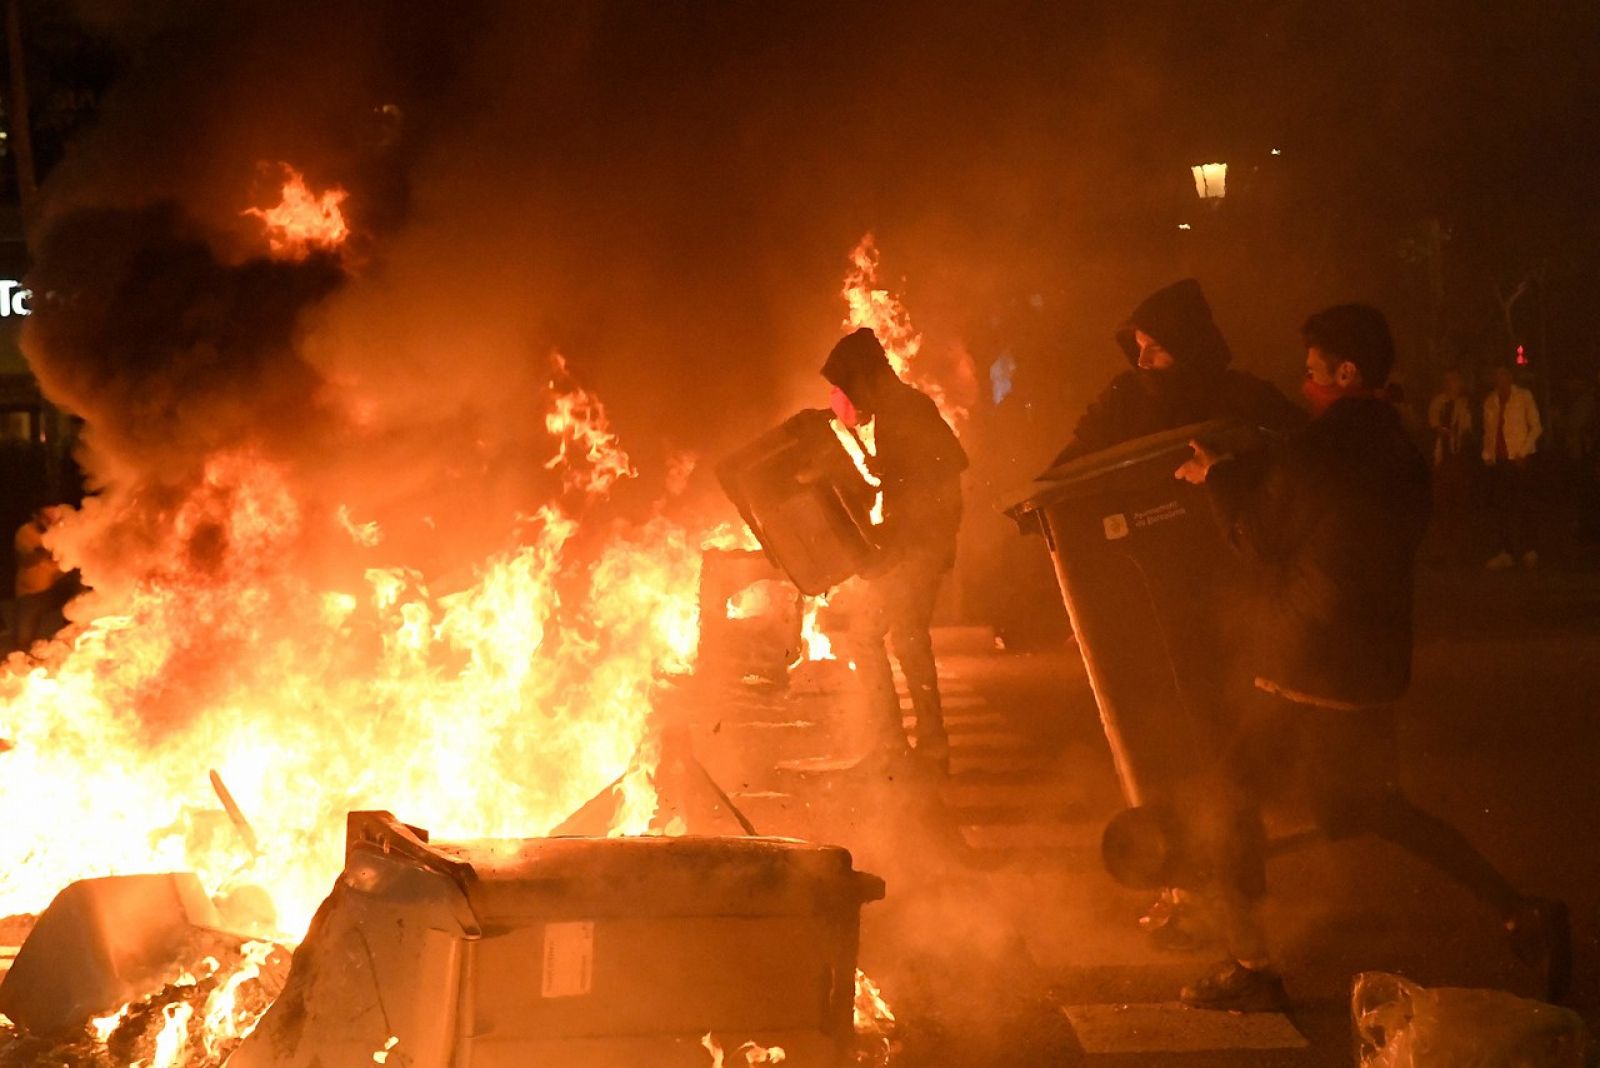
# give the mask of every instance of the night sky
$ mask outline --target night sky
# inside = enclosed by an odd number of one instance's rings
[[[966,345],[982,372],[1004,350],[1019,358],[1018,402],[1033,404],[1018,463],[1049,451],[1081,404],[1118,365],[1108,334],[1142,294],[1184,273],[1203,279],[1243,365],[1292,382],[1297,324],[1314,306],[1359,297],[1389,310],[1405,349],[1400,376],[1427,388],[1441,364],[1481,365],[1510,351],[1493,292],[1540,276],[1544,318],[1525,300],[1514,321],[1544,374],[1592,373],[1596,355],[1586,322],[1596,294],[1595,130],[1600,83],[1591,66],[1600,13],[1593,4],[1295,3],[1107,4],[743,4],[433,5],[81,4],[69,15],[32,4],[40,51],[36,111],[51,107],[52,86],[105,85],[45,188],[56,202],[104,201],[108,170],[126,176],[116,199],[185,197],[248,154],[298,157],[315,174],[350,185],[371,229],[393,235],[447,203],[461,243],[512,232],[531,250],[537,340],[569,351],[623,419],[700,447],[723,448],[812,396],[814,366],[837,328],[844,255],[864,231],[876,231],[886,267],[933,346]],[[356,152],[373,107],[394,100],[406,110],[402,143],[377,157]],[[1230,162],[1230,198],[1215,212],[1198,204],[1187,167],[1213,158]],[[1415,248],[1434,219],[1445,234],[1442,301],[1435,310]],[[651,372],[652,392],[630,396],[641,369]]]

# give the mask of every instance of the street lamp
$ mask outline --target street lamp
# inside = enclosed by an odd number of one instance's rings
[[[1225,198],[1227,163],[1215,162],[1195,165],[1191,167],[1198,196],[1203,200],[1213,201]]]

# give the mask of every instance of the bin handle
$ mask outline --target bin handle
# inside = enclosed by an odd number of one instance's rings
[[[868,872],[856,871],[854,877],[857,900],[862,904],[882,900],[886,895],[886,883],[884,879]]]
[[[1056,552],[1057,544],[1050,524],[1045,517],[1042,512],[1035,511],[1033,514],[1039,526],[1048,551],[1052,553]]]

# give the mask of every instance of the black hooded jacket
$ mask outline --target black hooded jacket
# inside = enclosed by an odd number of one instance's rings
[[[1407,690],[1411,672],[1414,562],[1429,519],[1429,470],[1393,406],[1378,398],[1343,398],[1282,445],[1212,467],[1205,482],[1225,529],[1251,564],[1254,577],[1254,640],[1248,656],[1252,675],[1292,698],[1323,704],[1362,706],[1391,702]]]
[[[843,339],[831,352],[821,372],[826,379],[853,397],[870,382],[873,386],[873,427],[875,455],[868,463],[881,484],[883,499],[883,524],[880,532],[886,562],[896,562],[908,555],[923,557],[935,566],[946,570],[953,566],[962,510],[960,476],[969,464],[965,451],[933,401],[919,390],[897,379],[873,333],[864,327]]]
[[[1306,422],[1305,414],[1268,381],[1228,368],[1233,355],[1213,320],[1211,310],[1197,281],[1186,279],[1159,290],[1141,303],[1115,335],[1133,369],[1118,374],[1078,421],[1071,443],[1055,457],[1052,466],[1146,435],[1212,419],[1227,419],[1283,432],[1294,430]],[[1174,359],[1174,366],[1164,371],[1138,370],[1139,350],[1134,331],[1142,331],[1158,341]]]

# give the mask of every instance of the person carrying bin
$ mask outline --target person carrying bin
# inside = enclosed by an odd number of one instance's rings
[[[1184,1003],[1200,1008],[1248,1011],[1280,1009],[1288,998],[1269,951],[1258,910],[1265,893],[1266,848],[1259,803],[1283,779],[1304,790],[1319,827],[1332,838],[1374,833],[1434,865],[1478,897],[1504,922],[1517,956],[1542,971],[1548,999],[1559,1000],[1570,977],[1570,930],[1564,904],[1521,896],[1454,826],[1417,808],[1399,789],[1396,709],[1411,680],[1414,562],[1429,519],[1428,466],[1381,391],[1396,357],[1388,325],[1376,308],[1343,304],[1312,315],[1301,329],[1306,348],[1306,391],[1314,421],[1280,445],[1244,457],[1198,442],[1175,476],[1206,488],[1225,531],[1249,570],[1252,631],[1243,665],[1259,696],[1221,760],[1209,839],[1198,851],[1208,855],[1212,890],[1225,918],[1229,957],[1180,993]]]
[[[1115,376],[1078,420],[1071,442],[1054,457],[1052,469],[1128,441],[1215,419],[1285,434],[1305,424],[1306,414],[1271,383],[1231,367],[1232,351],[1216,323],[1199,281],[1189,278],[1167,285],[1142,300],[1114,336],[1131,367]],[[1139,919],[1139,925],[1160,949],[1192,950],[1203,935],[1204,923],[1183,891],[1169,887],[1161,891]]]
[[[1130,440],[1215,418],[1286,433],[1304,424],[1306,414],[1269,382],[1230,367],[1232,352],[1214,319],[1200,283],[1191,277],[1163,287],[1142,301],[1114,335],[1131,368],[1116,375],[1077,421],[1071,442],[1056,455],[1052,467]]]
[[[909,754],[900,709],[885,648],[887,637],[905,676],[916,720],[916,757],[934,771],[948,773],[949,749],[929,628],[942,579],[953,568],[962,508],[960,476],[969,464],[964,449],[929,397],[897,378],[877,337],[865,326],[844,337],[833,348],[820,372],[833,389],[833,407],[847,427],[873,421],[874,454],[867,461],[882,488],[883,521],[877,533],[878,553],[864,576],[868,601],[857,629],[857,665],[873,706],[875,740],[866,764],[887,766]]]

